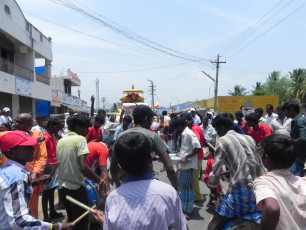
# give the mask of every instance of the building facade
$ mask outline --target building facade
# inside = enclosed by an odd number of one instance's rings
[[[12,116],[14,119],[19,113],[28,112],[32,112],[34,117],[36,114],[36,109],[39,102],[47,102],[51,103],[52,97],[52,92],[50,84],[52,55],[52,45],[51,38],[44,35],[25,18],[19,6],[15,0],[1,0],[0,3],[0,108],[7,107],[11,108]],[[35,72],[35,67],[39,66],[43,68],[43,72],[39,74]]]

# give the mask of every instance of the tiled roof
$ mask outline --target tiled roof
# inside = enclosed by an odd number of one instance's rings
[[[78,74],[73,73],[72,71],[68,70],[72,77],[79,81],[81,81],[77,75]]]
[[[57,97],[56,96],[52,96],[52,101],[61,102],[61,100]]]

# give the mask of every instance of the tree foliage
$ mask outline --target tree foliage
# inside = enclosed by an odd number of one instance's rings
[[[236,85],[235,84],[234,89],[233,91],[229,90],[228,89],[228,94],[231,96],[244,96],[248,94],[248,92],[246,92],[246,88],[245,88],[240,85]]]
[[[292,71],[294,72],[289,72],[289,74],[291,81],[291,90],[292,98],[294,98],[298,100],[298,102],[302,104],[302,103],[306,102],[306,69],[296,69]]]

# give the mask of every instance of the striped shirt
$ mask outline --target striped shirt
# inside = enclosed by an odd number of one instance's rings
[[[186,229],[186,220],[182,212],[181,202],[176,191],[169,185],[155,179],[148,179],[146,180],[132,181],[124,184],[115,190],[107,197],[105,211],[105,220],[103,228],[105,230],[115,229],[126,230],[130,229],[137,230],[169,230],[167,229],[184,230]]]
[[[6,165],[0,171],[0,221],[0,229],[4,229],[6,230],[11,229],[18,230],[16,229],[35,230],[50,230],[50,223],[40,221],[31,216],[28,204],[31,196],[33,192],[32,187],[30,183],[29,178],[30,171],[26,169],[26,167],[14,161],[8,160]]]
[[[245,135],[239,134],[232,130],[229,130],[227,134],[219,138],[216,145],[215,159],[214,162],[213,167],[208,179],[208,185],[212,187],[217,187],[219,183],[221,174],[221,168],[224,163],[227,166],[230,172],[230,179],[229,192],[234,191],[236,185],[242,184],[252,183],[255,179],[257,177],[261,175],[265,172],[263,165],[254,140],[252,137]]]

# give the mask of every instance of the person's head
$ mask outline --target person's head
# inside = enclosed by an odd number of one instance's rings
[[[284,104],[282,107],[283,112],[284,110],[284,115],[289,118],[293,118],[300,113],[300,107],[298,103],[294,101],[289,101],[285,103]]]
[[[95,118],[94,127],[96,130],[100,128],[105,122],[105,117],[101,115],[97,115]]]
[[[233,122],[229,114],[230,113],[220,113],[213,119],[212,124],[212,125],[215,129],[217,133],[220,137],[225,135],[228,131],[233,130]]]
[[[10,114],[10,109],[8,107],[4,107],[6,108],[3,108],[2,112],[4,116],[9,116]]]
[[[133,118],[136,126],[137,125],[138,125],[144,128],[149,129],[153,121],[153,117],[158,115],[152,111],[151,108],[145,105],[137,105],[133,111]]]
[[[102,109],[101,109],[99,110],[98,111],[98,115],[100,115],[106,117],[106,111]]]
[[[33,138],[28,134],[22,131],[17,130],[6,133],[0,140],[0,146],[2,153],[4,153],[7,158],[15,161],[25,166],[26,162],[30,162],[33,161],[34,157],[34,146],[44,140],[44,138]]]
[[[0,126],[0,132],[11,131],[12,129],[11,125],[8,123],[2,123]]]
[[[242,111],[245,106],[240,106],[240,110],[242,113]]]
[[[159,119],[160,117],[160,123],[163,123],[164,121],[164,115],[160,115]]]
[[[127,172],[130,176],[139,176],[145,173],[149,172],[149,166],[152,161],[151,151],[152,152],[150,143],[146,136],[140,133],[136,132],[129,132],[131,133],[121,135],[116,141],[114,148],[114,153],[118,160],[119,164],[123,170]]]
[[[193,119],[191,115],[187,115],[186,118],[186,122],[189,129],[192,129],[192,127],[194,124],[194,123]]]
[[[228,113],[228,115],[233,122],[235,121],[233,120],[235,120],[233,115],[230,113]]]
[[[70,118],[69,123],[67,119],[67,122],[69,130],[78,134],[85,137],[88,133],[88,128],[91,126],[90,119],[84,116],[78,115]]]
[[[269,116],[271,116],[271,115],[273,112],[273,105],[271,104],[267,104],[266,107],[266,111]]]
[[[259,117],[258,114],[254,113],[249,113],[251,114],[247,114],[245,117],[245,121],[246,120],[248,126],[253,127],[253,128],[258,126],[259,121]]]
[[[124,128],[127,128],[130,124],[132,121],[132,117],[129,115],[125,115],[122,121],[122,124]]]
[[[235,114],[236,120],[239,122],[241,122],[243,118],[243,114],[241,110],[240,111],[236,111]]]
[[[261,108],[257,108],[253,111],[258,115],[259,119],[263,116],[263,109]]]
[[[167,116],[167,111],[165,109],[163,112],[162,110],[162,115],[165,116]]]
[[[295,148],[293,140],[289,137],[285,135],[279,134],[272,134],[264,139],[262,143],[261,142],[263,152],[262,157],[263,163],[265,166],[269,171],[275,169],[287,169],[292,166],[296,158],[296,148]]]
[[[33,126],[33,119],[31,115],[27,113],[22,113],[18,115],[17,114],[16,123],[16,129],[19,130],[26,132],[29,132]]]
[[[178,114],[172,113],[170,115],[171,123],[172,121],[177,115]]]
[[[51,135],[57,134],[61,129],[61,124],[59,119],[55,118],[50,118],[48,121],[46,126],[47,132]]]
[[[172,122],[172,124],[174,128],[177,131],[175,132],[181,133],[183,132],[187,125],[185,117],[178,116],[174,118]]]
[[[207,126],[209,123],[209,117],[206,115],[205,114],[202,118],[202,122],[204,126]]]
[[[46,125],[47,118],[43,115],[39,115],[36,117],[36,121],[39,126],[43,127],[47,126]]]
[[[284,119],[285,117],[284,113],[282,109],[282,106],[278,106],[276,109],[276,114],[277,114],[279,119]]]
[[[190,112],[192,117],[195,117],[196,111],[194,108],[191,108]]]
[[[63,116],[58,116],[57,118],[60,122],[61,129],[62,131],[65,127],[65,117]]]

